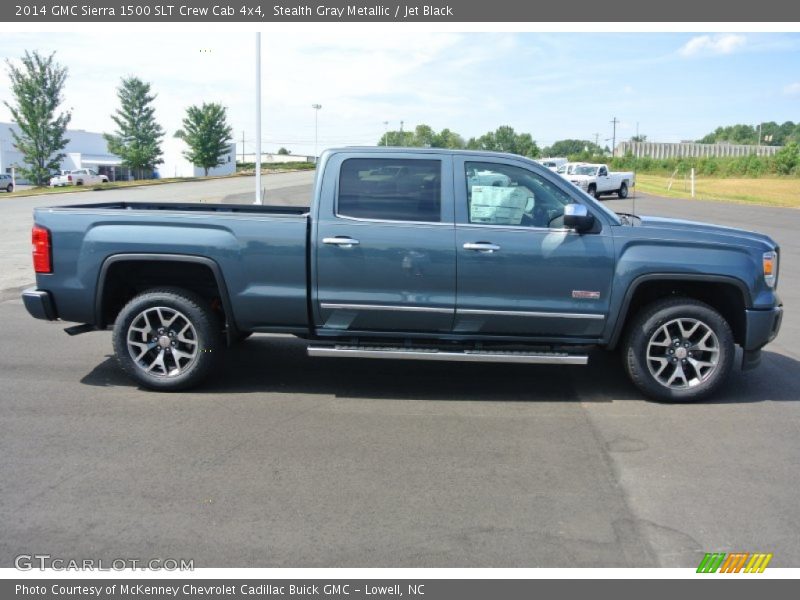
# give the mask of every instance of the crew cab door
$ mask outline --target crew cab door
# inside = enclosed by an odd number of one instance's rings
[[[499,158],[454,157],[456,213],[457,287],[455,333],[547,337],[595,338],[602,334],[608,309],[613,271],[613,246],[609,228],[596,216],[596,230],[582,234],[562,228],[565,204],[581,201],[567,181],[525,162]]]
[[[608,191],[614,188],[613,182],[608,170],[607,166],[603,165],[598,168],[597,179],[597,183],[596,183],[598,191]]]
[[[455,306],[455,240],[451,156],[437,153],[373,153],[333,153],[324,165],[324,176],[318,191],[318,215],[312,233],[314,242],[312,270],[316,287],[312,300],[315,324],[319,334],[340,335],[344,332],[449,332],[452,328]]]

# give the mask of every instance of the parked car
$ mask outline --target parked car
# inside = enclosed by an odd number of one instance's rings
[[[102,183],[108,183],[109,179],[104,175],[98,175],[93,169],[80,169],[76,170],[61,172],[63,173],[50,179],[50,187],[55,187],[71,185],[81,186],[82,185],[94,185]]]
[[[605,194],[616,193],[619,198],[626,198],[629,192],[629,188],[635,186],[635,175],[631,172],[610,172],[606,164],[583,164],[575,168],[572,174],[568,176],[569,181],[578,186],[584,191],[598,199]]]
[[[141,385],[156,390],[175,390],[197,385],[217,367],[226,346],[252,333],[290,333],[306,340],[310,356],[567,365],[586,365],[591,347],[620,348],[628,376],[648,396],[667,401],[692,401],[716,392],[734,367],[736,345],[742,346],[742,368],[758,365],[761,349],[778,334],[784,309],[777,294],[779,246],[767,235],[695,222],[614,213],[574,185],[534,161],[515,155],[438,149],[373,148],[328,150],[321,155],[310,207],[114,202],[35,209],[32,237],[36,286],[21,295],[28,312],[36,318],[79,323],[66,331],[73,334],[112,326],[114,351],[119,367]],[[398,175],[398,187],[375,186],[374,172],[387,167]]]
[[[536,160],[544,166],[553,171],[557,171],[562,165],[567,164],[568,160],[567,158],[559,157],[554,157],[550,158],[544,158]]]
[[[6,192],[10,193],[14,191],[14,183],[10,174],[0,174],[0,190],[6,191]]]
[[[588,163],[580,162],[569,162],[559,166],[556,170],[556,172],[561,175],[566,177],[575,173],[575,170],[580,166],[586,165]]]

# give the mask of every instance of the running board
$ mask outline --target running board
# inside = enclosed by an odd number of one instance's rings
[[[333,346],[309,346],[307,350],[310,357],[342,357],[446,361],[513,363],[540,364],[583,365],[588,364],[588,355],[582,355],[552,352],[530,353],[514,351],[467,350],[459,351],[443,351],[435,349],[395,347],[375,347],[337,345]]]

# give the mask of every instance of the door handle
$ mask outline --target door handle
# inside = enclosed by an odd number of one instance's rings
[[[359,240],[348,237],[327,237],[322,240],[323,244],[334,245],[345,248],[349,248],[360,244]]]
[[[486,242],[469,242],[463,244],[463,248],[467,250],[471,250],[486,253],[492,253],[500,250],[502,248],[500,246],[492,243]]]

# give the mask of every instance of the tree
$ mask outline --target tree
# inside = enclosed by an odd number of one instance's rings
[[[800,165],[800,148],[796,142],[791,142],[775,154],[775,162],[776,170],[781,174],[789,174],[794,172]]]
[[[26,51],[19,68],[6,59],[11,90],[16,104],[5,103],[20,131],[11,130],[15,148],[23,155],[24,166],[19,169],[22,176],[37,185],[45,185],[53,172],[58,171],[62,159],[66,156],[63,150],[69,141],[65,136],[67,126],[71,119],[71,112],[67,111],[56,114],[57,109],[62,102],[62,90],[67,77],[67,69],[54,61],[54,53],[45,57],[36,52],[30,53]]]
[[[647,135],[641,134],[637,135],[635,135],[630,138],[630,141],[635,143],[638,142],[646,142],[647,140]]]
[[[117,131],[113,134],[104,134],[110,152],[121,157],[124,165],[132,169],[139,178],[143,178],[145,172],[150,171],[158,164],[162,163],[160,145],[164,135],[164,130],[155,120],[155,110],[152,104],[156,97],[150,93],[150,85],[136,77],[123,78],[118,89],[118,96],[121,106],[111,118],[117,126]]]
[[[603,150],[600,146],[587,140],[571,139],[565,139],[554,142],[549,148],[545,148],[544,155],[552,157],[569,157],[588,154],[593,155],[602,154]]]
[[[290,151],[284,147],[281,147],[277,152],[278,155],[290,155],[291,153],[291,151]]]
[[[518,134],[511,126],[502,126],[493,132],[489,132],[478,138],[471,138],[466,146],[471,149],[505,152],[517,154],[531,158],[535,158],[541,155],[540,149],[529,133],[524,133]]]
[[[227,121],[226,108],[220,104],[214,103],[203,103],[202,107],[194,105],[187,108],[186,116],[183,120],[183,128],[175,134],[187,143],[188,149],[183,154],[192,164],[203,168],[206,177],[210,169],[223,164],[223,159],[229,152],[233,132]],[[284,148],[284,153],[289,154]]]

